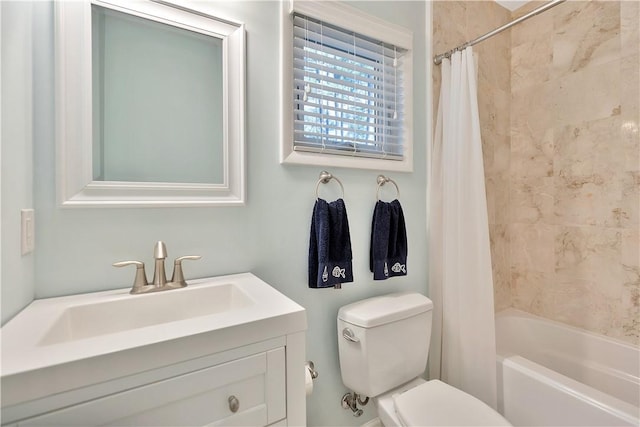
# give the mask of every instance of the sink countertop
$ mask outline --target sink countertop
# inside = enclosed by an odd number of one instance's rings
[[[2,342],[1,356],[2,406],[8,406],[119,377],[235,348],[250,343],[307,330],[307,323],[305,309],[252,274],[239,274],[186,281],[190,285],[185,288],[144,295],[129,295],[129,288],[70,296],[35,300],[0,329]],[[165,297],[178,292],[194,292],[200,287],[230,284],[234,284],[252,300],[252,304],[225,312],[205,315],[126,330],[48,344],[45,339],[51,328],[69,307],[127,299]]]

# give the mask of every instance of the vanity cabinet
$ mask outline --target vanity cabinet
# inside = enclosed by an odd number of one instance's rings
[[[263,352],[123,391],[19,422],[16,426],[85,426],[89,425],[122,426],[264,426],[286,419],[285,348],[280,347],[269,351]],[[161,377],[162,372],[155,372]]]
[[[35,301],[2,328],[1,414],[3,426],[197,426],[302,426],[306,425],[305,366],[305,335],[307,327],[306,313],[304,309],[251,273],[188,281],[189,286],[171,291],[132,296],[124,289]]]

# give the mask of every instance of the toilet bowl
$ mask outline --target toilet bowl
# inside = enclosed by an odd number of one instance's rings
[[[340,308],[337,321],[338,331],[340,364],[343,383],[357,394],[373,398],[381,421],[385,427],[400,426],[511,426],[509,422],[484,402],[439,380],[426,381],[420,377],[426,368],[430,340],[433,303],[422,294],[403,292],[366,299]]]
[[[480,400],[439,380],[432,380],[428,381],[420,380],[420,384],[415,384],[410,388],[401,393],[388,393],[377,398],[376,403],[378,410],[378,416],[385,427],[408,426],[512,426],[509,422],[497,412]]]

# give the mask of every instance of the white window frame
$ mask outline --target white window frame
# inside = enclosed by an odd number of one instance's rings
[[[282,2],[281,19],[281,132],[280,163],[285,164],[296,164],[407,172],[413,172],[413,33],[405,28],[385,21],[337,1],[304,1],[290,0]],[[293,90],[293,16],[294,12],[400,47],[407,50],[403,57],[404,90],[403,147],[403,160],[395,160],[350,156],[346,153],[341,155],[299,151],[294,151],[293,142],[294,135],[293,112],[294,107]]]

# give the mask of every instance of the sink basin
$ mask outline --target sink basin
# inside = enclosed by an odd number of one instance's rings
[[[303,308],[251,273],[189,280],[187,287],[149,294],[129,295],[130,288],[35,300],[1,328],[2,392],[2,405],[60,392],[63,387],[58,378],[68,378],[75,388],[99,381],[109,375],[127,376],[140,367],[131,362],[131,353],[146,370],[156,366],[168,365],[184,358],[195,358],[241,346],[247,340],[258,342],[300,330],[306,329],[306,316]],[[173,347],[176,340],[180,342],[180,352],[168,350]],[[4,390],[15,390],[7,385],[14,383],[20,392],[16,394]],[[21,388],[19,384],[32,384]]]
[[[61,314],[42,338],[38,345],[49,345],[123,331],[158,325],[245,308],[253,304],[253,300],[234,283],[223,283],[212,286],[191,287],[138,296],[125,295],[116,299],[67,307]]]

